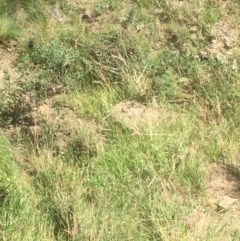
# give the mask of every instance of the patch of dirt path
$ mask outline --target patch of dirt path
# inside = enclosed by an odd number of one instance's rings
[[[239,196],[240,198],[239,190],[240,188],[239,173],[232,169],[220,167],[216,165],[213,165],[208,179],[207,180],[205,185],[207,193],[207,203],[210,205],[206,209],[201,206],[196,207],[190,216],[186,217],[183,221],[184,225],[188,228],[191,234],[191,238],[188,240],[208,240],[209,236],[213,238],[210,240],[218,240],[225,241],[232,240],[231,237],[235,233],[240,233],[240,207]]]
[[[114,106],[111,111],[110,114],[115,121],[120,123],[121,124],[125,127],[131,129],[137,133],[142,130],[146,127],[152,127],[156,126],[161,116],[161,115],[158,109],[147,107],[145,106],[140,103],[133,101],[128,101],[124,102],[121,102]]]
[[[203,52],[204,53],[208,56],[212,58],[215,58],[222,62],[226,62],[229,58],[233,58],[239,51],[240,24],[236,23],[236,18],[232,16],[224,16],[213,26],[211,34],[212,38],[212,39],[211,43],[207,46]],[[233,60],[233,64],[232,68],[236,69],[237,68],[236,64],[236,60]]]
[[[28,127],[28,130],[31,134],[37,143],[42,140],[46,134],[45,131],[45,127],[52,129],[54,133],[53,134],[52,146],[54,150],[61,153],[65,153],[69,146],[71,146],[81,142],[81,148],[79,145],[79,148],[89,149],[97,151],[102,148],[103,140],[102,131],[102,127],[93,120],[85,118],[81,118],[77,116],[73,108],[66,106],[61,106],[55,107],[54,98],[47,100],[42,104],[35,108],[31,113],[31,117],[33,120],[34,125]]]
[[[11,83],[13,83],[17,81],[20,77],[20,75],[16,70],[13,65],[13,63],[16,59],[17,58],[17,54],[10,48],[6,47],[0,47],[0,86],[2,83],[2,81],[8,81]]]

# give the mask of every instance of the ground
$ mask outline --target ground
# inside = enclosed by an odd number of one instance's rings
[[[120,1],[62,1],[46,4],[39,0],[41,13],[36,13],[32,5],[24,5],[9,16],[22,28],[22,35],[5,37],[0,31],[0,86],[2,94],[0,99],[1,149],[0,173],[3,178],[0,183],[1,227],[0,237],[4,240],[197,240],[240,240],[239,222],[240,208],[238,108],[239,102],[239,15],[235,1]],[[18,232],[11,232],[17,228]]]

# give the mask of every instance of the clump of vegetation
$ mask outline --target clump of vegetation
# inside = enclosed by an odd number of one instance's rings
[[[0,19],[0,41],[3,42],[3,41],[11,38],[15,38],[19,36],[20,32],[20,30],[16,24],[14,23],[12,19],[6,16],[2,16]]]
[[[20,124],[24,124],[24,122],[28,120],[28,114],[31,110],[32,106],[26,95],[24,95],[22,91],[20,89],[18,90],[8,88],[6,89],[1,90],[0,107],[0,114],[2,121],[6,124],[13,125]]]

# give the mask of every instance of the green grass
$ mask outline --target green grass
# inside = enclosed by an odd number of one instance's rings
[[[6,16],[2,16],[0,19],[0,40],[1,42],[8,39],[13,38],[15,38],[19,36],[20,32],[19,28],[17,26],[13,21],[12,19]]]
[[[11,38],[18,42],[18,57],[14,63],[22,78],[15,82],[10,70],[1,81],[0,114],[0,240],[14,240],[104,241],[117,240],[218,240],[224,231],[230,240],[239,240],[239,229],[220,228],[223,223],[215,226],[210,225],[200,232],[185,226],[184,220],[199,206],[206,208],[211,216],[214,211],[209,203],[206,185],[213,163],[219,166],[229,166],[239,171],[239,109],[240,97],[238,68],[232,68],[233,61],[239,64],[239,49],[234,47],[232,55],[224,63],[215,58],[200,56],[212,40],[212,29],[222,16],[229,14],[236,25],[239,12],[236,7],[237,1],[231,1],[224,7],[217,1],[208,2],[195,0],[184,4],[180,1],[96,1],[90,4],[99,16],[90,23],[81,20],[81,9],[76,10],[70,1],[61,1],[60,6],[69,19],[64,23],[54,22],[44,9],[56,2],[50,1],[24,1],[20,4],[26,16],[18,22],[15,17],[17,10],[11,1],[0,1],[3,7],[0,12],[0,40],[4,45]],[[124,100],[133,100],[158,109],[161,116],[156,124],[134,132],[116,122],[109,113],[114,105]],[[44,118],[34,122],[33,111],[44,105],[55,109],[48,119]],[[68,122],[59,126],[58,119],[53,116],[65,108],[69,117]],[[56,151],[55,142],[61,140],[69,140],[64,150]],[[39,135],[29,130],[35,125],[43,130]],[[196,28],[196,38],[192,38],[191,27]],[[77,120],[73,129],[71,125]]]

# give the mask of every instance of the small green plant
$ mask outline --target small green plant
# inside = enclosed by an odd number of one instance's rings
[[[29,120],[28,115],[32,107],[32,103],[28,100],[27,96],[23,93],[21,89],[13,89],[9,86],[4,89],[1,90],[0,105],[0,114],[1,120],[4,124],[8,124],[15,125],[22,124],[27,121],[28,122]]]
[[[176,22],[171,22],[171,23],[167,25],[166,29],[168,33],[168,37],[167,38],[171,44],[175,45],[176,46],[181,47],[189,41],[190,37],[189,27],[188,26],[184,24],[180,25],[181,24],[176,24]]]
[[[239,240],[240,236],[240,233],[238,229],[235,230],[230,234],[231,238],[232,241],[236,241]]]
[[[10,17],[6,16],[0,16],[0,42],[1,42],[8,39],[13,38],[17,38],[20,34],[20,30]]]
[[[215,5],[215,6],[213,5],[204,11],[203,15],[199,18],[199,25],[209,31],[210,31],[211,27],[219,20],[222,14],[221,12],[221,8],[219,6]]]
[[[75,53],[74,55],[74,50],[70,48],[60,41],[61,40],[56,39],[49,43],[45,42],[40,42],[36,44],[32,52],[30,52],[30,57],[32,61],[34,64],[43,66],[44,69],[50,71],[50,70],[57,73],[62,74],[69,68],[72,62],[72,61],[76,60]]]

